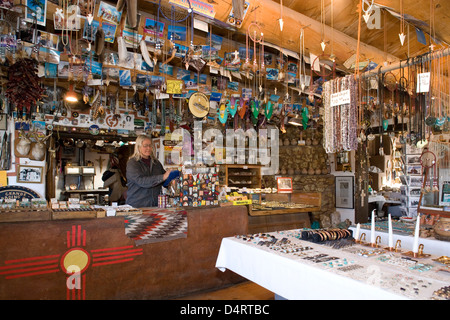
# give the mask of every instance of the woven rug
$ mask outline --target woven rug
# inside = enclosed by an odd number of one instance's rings
[[[163,209],[151,209],[147,210],[143,210],[143,215],[133,215],[125,216],[125,234],[129,237],[134,240],[137,246],[145,244],[172,240],[187,237],[187,215],[186,211],[178,211]]]

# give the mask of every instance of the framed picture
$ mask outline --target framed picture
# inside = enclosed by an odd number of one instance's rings
[[[423,183],[423,176],[420,175],[416,176],[412,175],[411,176],[407,176],[408,180],[408,185],[411,187],[422,187]]]
[[[36,22],[38,25],[45,26],[46,24],[47,0],[26,0],[25,15],[25,21],[32,23]]]
[[[420,165],[420,155],[406,155],[406,164],[409,165]]]
[[[38,166],[19,165],[18,167],[17,176],[17,183],[42,183],[44,170],[44,167]]]
[[[335,188],[336,208],[346,208],[350,209],[354,208],[354,180],[353,182],[354,177],[350,176],[335,177]]]
[[[406,173],[409,175],[421,175],[422,173],[422,167],[419,163],[419,165],[408,165],[406,169]]]
[[[288,177],[278,177],[277,180],[277,184],[278,192],[281,193],[289,193],[293,191],[293,189],[292,178]]]

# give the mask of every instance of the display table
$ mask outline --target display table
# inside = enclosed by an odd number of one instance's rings
[[[225,207],[183,208],[187,213],[187,237],[163,241],[137,245],[136,234],[126,230],[126,216],[89,219],[4,223],[0,227],[0,299],[62,300],[147,299],[165,299],[203,290],[220,288],[235,283],[243,282],[243,278],[230,272],[224,274],[215,268],[215,262],[222,238],[247,232],[248,215],[246,206]],[[68,288],[67,283],[70,275],[66,272],[75,265],[80,268],[80,283],[74,282],[73,288]],[[142,212],[149,212],[145,207]]]
[[[357,255],[360,250],[369,249],[360,245],[353,246],[343,249],[334,249],[326,245],[313,243],[297,239],[298,230],[269,233],[280,241],[283,237],[291,241],[283,250],[304,250],[287,253],[282,252],[283,245],[267,246],[258,244],[262,240],[257,238],[252,240],[233,237],[223,239],[215,266],[221,271],[230,270],[256,283],[282,297],[293,300],[298,299],[405,299],[412,298],[427,299],[432,297],[434,291],[444,286],[450,285],[450,276],[442,272],[428,271],[423,273],[403,267],[397,267],[386,262],[379,260],[380,256],[367,258]],[[319,255],[325,255],[320,263],[310,259]],[[416,292],[415,288],[419,283],[423,284]],[[334,260],[326,261],[330,257],[339,258]],[[404,261],[398,257],[397,261]],[[435,271],[439,268],[436,264]]]

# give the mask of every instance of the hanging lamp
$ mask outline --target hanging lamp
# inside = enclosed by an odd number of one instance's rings
[[[74,90],[73,84],[70,84],[69,86],[69,90],[67,92],[65,96],[65,100],[69,102],[78,102],[78,98],[77,95]]]

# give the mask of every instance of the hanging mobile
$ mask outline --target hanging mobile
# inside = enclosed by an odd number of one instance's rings
[[[434,175],[433,184],[433,191],[434,191],[438,190],[437,186],[436,169],[436,157],[434,153],[428,150],[428,148],[425,148],[420,157],[420,163],[422,167],[422,171],[424,182],[423,180],[422,192],[425,193],[432,191],[430,185],[431,175],[430,173],[430,177],[428,177],[430,168],[433,168]]]

